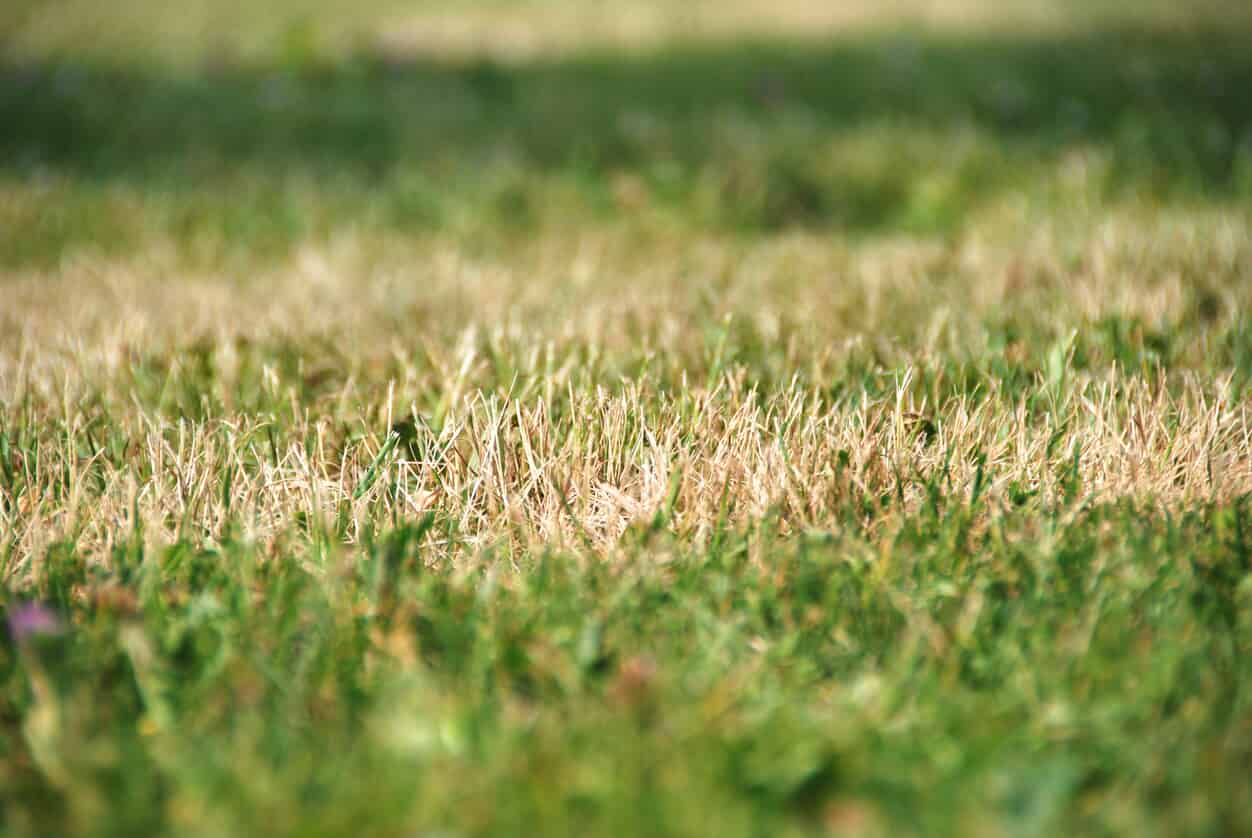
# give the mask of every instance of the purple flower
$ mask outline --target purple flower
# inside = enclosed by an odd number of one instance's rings
[[[8,616],[8,623],[11,634],[18,643],[32,636],[61,634],[63,627],[62,619],[52,610],[37,603],[22,603],[10,608]]]

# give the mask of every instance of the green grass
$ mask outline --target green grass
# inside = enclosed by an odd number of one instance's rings
[[[920,35],[906,30],[869,31],[827,41],[732,41],[725,44],[664,44],[642,54],[578,53],[508,65],[480,57],[392,56],[366,44],[344,54],[319,49],[312,34],[293,45],[280,38],[272,53],[172,69],[131,58],[18,57],[0,69],[0,188],[10,195],[1,254],[10,267],[48,264],[80,249],[122,253],[164,237],[204,258],[280,259],[299,243],[331,236],[345,226],[378,234],[448,232],[473,242],[585,221],[761,234],[791,229],[958,234],[998,207],[1027,195],[1038,212],[1050,214],[1090,205],[1214,203],[1245,207],[1252,203],[1252,148],[1249,144],[1252,74],[1245,29],[1199,24],[1199,31],[1135,27],[1131,20],[1078,31]],[[1079,180],[1058,175],[1080,160],[1086,168]]]
[[[511,3],[184,5],[46,0],[0,21],[0,623],[0,835],[1195,835],[1252,835],[1252,23],[1244,9],[1215,0],[1180,16],[1162,4],[902,4],[817,27],[818,0],[704,2],[623,38],[616,6]],[[472,49],[440,33],[459,22],[483,39]]]
[[[1033,511],[1003,513],[983,532],[971,528],[984,506],[946,502],[897,520],[887,536],[850,530],[780,539],[768,519],[747,530],[719,530],[704,547],[644,531],[623,541],[627,561],[608,563],[560,550],[513,556],[459,547],[422,550],[423,530],[449,526],[435,517],[379,531],[351,550],[325,543],[308,558],[266,557],[232,537],[210,549],[185,541],[152,553],[127,542],[116,546],[108,567],[86,570],[74,549],[52,550],[38,590],[76,616],[73,634],[21,650],[21,672],[51,685],[44,701],[21,698],[13,651],[6,652],[6,823],[62,833],[88,830],[311,834],[515,833],[537,827],[551,834],[806,834],[853,810],[892,833],[1239,834],[1248,828],[1246,697],[1250,537],[1246,504],[1199,508],[1172,517],[1116,503],[1071,514]],[[71,602],[70,585],[91,590],[88,603]]]

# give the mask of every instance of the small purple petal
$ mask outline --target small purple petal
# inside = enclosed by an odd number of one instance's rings
[[[22,603],[11,608],[8,615],[9,628],[14,639],[19,642],[31,636],[60,634],[63,629],[63,623],[57,614],[45,606],[35,603]]]

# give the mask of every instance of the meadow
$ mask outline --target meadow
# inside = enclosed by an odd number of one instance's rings
[[[1252,6],[1231,0],[1192,3],[748,0],[602,3],[552,0],[282,0],[262,7],[237,0],[15,0],[0,11],[0,719],[0,835],[149,835],[1232,836],[1252,833]]]

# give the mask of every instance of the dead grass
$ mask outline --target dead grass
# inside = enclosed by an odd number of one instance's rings
[[[25,573],[53,542],[73,541],[90,555],[107,556],[114,533],[132,531],[136,515],[156,544],[189,535],[210,540],[232,520],[248,521],[249,536],[274,550],[298,521],[357,539],[375,523],[437,511],[475,544],[591,543],[609,552],[627,529],[657,520],[700,541],[722,526],[776,514],[786,529],[824,528],[879,518],[882,503],[901,513],[933,498],[984,493],[996,503],[1078,504],[1129,496],[1170,506],[1233,498],[1252,490],[1247,393],[1231,386],[1233,372],[1207,366],[1208,336],[1233,325],[1247,301],[1248,235],[1234,218],[1109,219],[1083,245],[1054,228],[1015,242],[979,234],[955,245],[903,240],[836,246],[799,234],[758,243],[653,241],[643,256],[632,237],[610,231],[536,240],[504,262],[431,241],[420,264],[394,257],[366,268],[367,245],[347,239],[246,284],[219,275],[170,281],[161,264],[87,262],[7,281],[0,374],[6,428],[38,428],[16,461],[25,490],[0,506],[15,558],[10,573]],[[1149,324],[1167,322],[1194,303],[1193,276],[1202,268],[1218,292],[1217,321],[1195,332],[1174,354],[1175,371],[1075,366],[1068,326],[1115,316]],[[1009,344],[1002,357],[1023,370],[1024,385],[990,374],[972,391],[955,386],[950,359],[977,356],[990,317],[1016,318],[1027,332],[1058,335],[1052,345]],[[840,364],[861,349],[890,360],[870,370],[886,392]],[[167,395],[179,391],[199,393],[196,415]],[[396,446],[387,430],[408,420],[412,436]],[[294,359],[266,351],[300,346]]]
[[[128,440],[124,456],[112,460],[104,450],[84,455],[85,429],[99,418],[67,406],[69,413],[17,462],[27,492],[7,503],[1,525],[14,541],[17,560],[9,569],[20,576],[54,542],[71,541],[89,555],[108,556],[115,533],[131,533],[137,522],[156,545],[192,536],[211,540],[233,520],[248,521],[248,537],[270,548],[299,521],[333,530],[336,520],[351,542],[381,521],[439,510],[473,543],[578,544],[585,537],[609,552],[628,527],[658,519],[702,543],[719,527],[777,514],[786,529],[827,528],[861,505],[885,501],[902,513],[925,501],[932,486],[949,498],[966,498],[980,487],[999,509],[1017,492],[1052,506],[1076,489],[1082,503],[1130,497],[1168,505],[1230,500],[1252,490],[1252,466],[1247,399],[1235,400],[1225,380],[1211,387],[1189,378],[1180,395],[1170,395],[1159,381],[1082,379],[1063,393],[1054,416],[1039,419],[998,393],[932,406],[909,399],[907,372],[896,396],[834,406],[799,386],[761,398],[740,376],[726,376],[710,392],[666,398],[633,383],[620,394],[575,393],[567,414],[557,419],[541,397],[516,400],[473,392],[456,401],[438,434],[423,427],[418,436],[422,457],[398,451],[376,432],[347,441],[338,422],[300,410],[276,449],[268,450],[271,421],[242,415],[191,423],[136,412],[125,418],[110,416],[111,430]],[[408,413],[404,404],[380,403],[365,408],[400,419]]]
[[[828,344],[857,339],[910,339],[918,351],[963,349],[962,331],[974,332],[990,317],[1016,317],[1057,331],[1115,316],[1157,325],[1188,314],[1200,293],[1209,299],[1211,328],[1234,325],[1252,294],[1252,218],[1232,212],[1189,210],[1130,211],[1049,221],[1010,211],[990,215],[957,241],[899,236],[854,240],[800,232],[753,239],[585,225],[582,229],[551,228],[496,253],[435,236],[412,241],[345,234],[326,244],[308,244],[283,265],[239,274],[190,270],[174,252],[154,248],[137,259],[84,256],[52,269],[11,272],[0,287],[3,359],[11,383],[14,359],[24,353],[42,375],[101,378],[124,366],[128,352],[171,350],[199,341],[299,339],[342,334],[359,357],[391,351],[397,344],[456,339],[464,330],[520,336],[540,347],[548,340],[587,342],[610,354],[642,350],[686,358],[700,354],[706,324],[732,317],[784,347],[789,339],[806,338]]]
[[[886,29],[912,28],[931,32],[966,35],[1000,32],[1065,33],[1098,20],[1116,21],[1126,13],[1115,4],[1091,4],[1079,14],[1069,2],[980,2],[976,0],[886,0],[876,3],[778,0],[763,15],[760,0],[701,0],[679,4],[663,2],[603,3],[540,2],[462,8],[451,14],[445,9],[398,14],[378,31],[379,41],[388,52],[401,55],[490,56],[498,60],[522,60],[607,47],[623,51],[650,50],[669,43],[701,39],[756,39],[776,37],[812,39]],[[1176,27],[1230,18],[1228,4],[1219,1],[1200,8],[1190,7],[1185,14],[1166,4],[1136,4],[1133,17],[1138,25],[1149,19],[1157,26]]]

